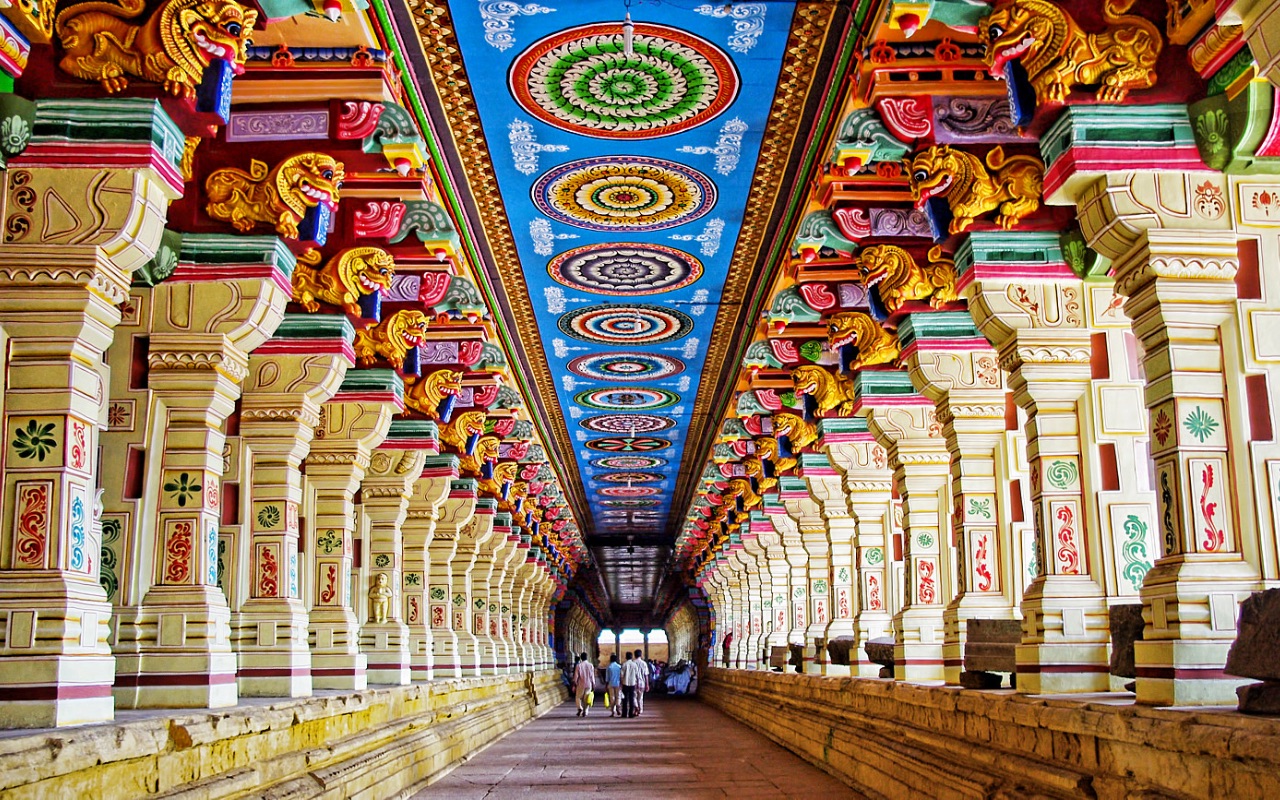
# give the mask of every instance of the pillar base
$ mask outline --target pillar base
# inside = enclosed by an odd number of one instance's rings
[[[369,684],[395,685],[407,685],[412,679],[410,651],[408,646],[409,628],[395,621],[382,624],[370,623],[362,626],[360,634],[360,648],[366,659],[366,675]]]
[[[237,682],[237,660],[234,653],[191,653],[145,651],[138,654],[118,654],[116,682],[113,691],[116,704],[122,709],[167,708],[222,708],[236,705],[239,697]]]
[[[428,647],[432,658],[431,679],[459,678],[463,676],[462,665],[457,636],[454,631],[434,630]],[[414,680],[419,679],[419,659],[415,656],[414,663]]]
[[[109,655],[51,655],[41,656],[8,657],[0,660],[0,728],[49,728],[114,721],[115,704],[109,680],[115,669],[114,658]]]
[[[308,697],[312,695],[311,655],[308,639],[307,618],[297,601],[250,601],[238,616],[239,693],[245,697]]]
[[[1017,690],[1024,694],[1047,694],[1101,692],[1109,691],[1109,649],[1110,637],[1108,608],[1097,584],[1087,576],[1050,575],[1036,579],[1028,588],[1021,606],[1024,642],[1017,647]]]
[[[1225,663],[1232,641],[1185,641],[1140,641],[1134,643],[1137,666],[1136,691],[1136,702],[1149,705],[1170,706],[1237,705],[1236,688],[1254,680],[1224,675],[1221,665]]]
[[[311,680],[313,689],[362,690],[368,688],[367,659],[363,653],[326,653],[313,651],[311,657]]]
[[[895,621],[894,680],[918,682],[940,682],[944,680],[943,644],[943,609],[939,607],[911,608],[899,613]]]

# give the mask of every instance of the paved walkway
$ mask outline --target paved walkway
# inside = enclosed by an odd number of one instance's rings
[[[412,800],[477,800],[483,798],[561,798],[583,796],[610,797],[760,800],[782,798],[857,798],[851,789],[753,730],[702,703],[686,698],[647,698],[644,716],[632,719],[611,718],[598,707],[586,719],[578,719],[572,702],[566,703],[487,748],[434,785],[414,795]]]

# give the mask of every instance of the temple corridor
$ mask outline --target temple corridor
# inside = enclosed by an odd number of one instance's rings
[[[587,796],[607,797],[760,800],[787,798],[859,798],[853,790],[744,725],[694,699],[653,697],[647,700],[643,716],[632,719],[612,718],[597,707],[586,719],[576,717],[573,702],[567,702],[473,756],[430,787],[411,796],[415,800],[470,800],[514,798],[541,800]]]

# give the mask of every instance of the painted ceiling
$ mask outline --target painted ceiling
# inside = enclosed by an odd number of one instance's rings
[[[468,160],[472,140],[450,119],[463,168],[481,207],[498,199],[514,248],[495,252],[495,269],[512,305],[532,312],[513,314],[522,349],[546,370],[531,370],[545,413],[562,433],[562,455],[572,460],[581,483],[580,516],[595,539],[596,562],[615,606],[651,605],[668,551],[674,537],[670,523],[686,510],[676,506],[682,462],[705,424],[705,404],[724,362],[732,326],[717,325],[727,278],[744,267],[734,259],[795,16],[794,2],[710,5],[692,0],[609,2],[594,0],[548,0],[548,4],[484,1],[451,3],[446,10],[465,73],[468,102],[473,102],[487,150]],[[445,71],[438,58],[432,65],[438,91]],[[623,549],[627,537],[636,537],[636,550]],[[741,287],[729,305],[741,305]]]

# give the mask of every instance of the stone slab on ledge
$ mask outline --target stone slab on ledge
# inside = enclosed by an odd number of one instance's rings
[[[1242,715],[1229,708],[1160,708],[1107,702],[1094,694],[1087,699],[1019,695],[1009,691],[975,691],[870,679],[801,675],[709,668],[701,674],[699,698],[749,725],[868,796],[892,798],[941,797],[1027,797],[1120,799],[1138,797],[1210,797],[1249,798],[1280,797],[1280,720]]]
[[[243,705],[220,711],[156,713],[140,720],[34,732],[8,732],[0,740],[0,795],[13,800],[61,797],[132,800],[155,797],[209,800],[263,795],[269,787],[274,798],[392,797],[416,787],[484,745],[567,699],[558,670],[534,673],[443,680],[347,693]]]

